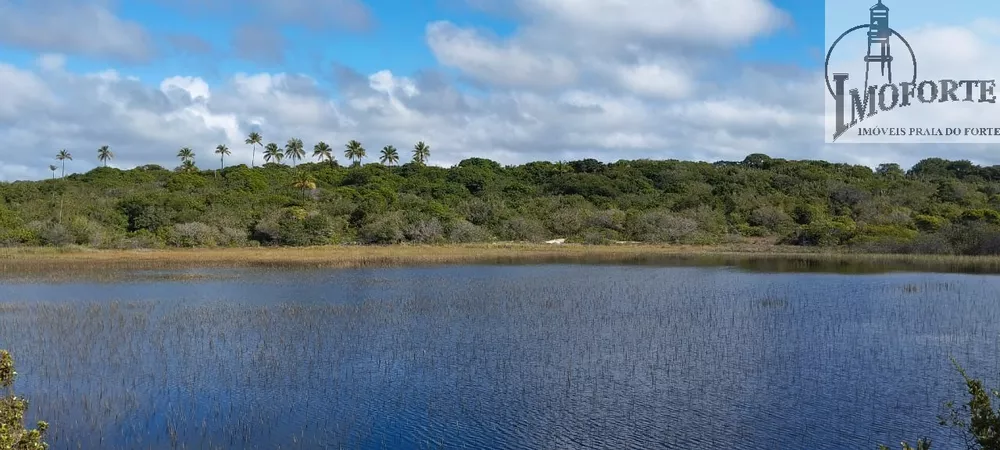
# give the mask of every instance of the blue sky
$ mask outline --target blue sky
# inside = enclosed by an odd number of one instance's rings
[[[173,166],[177,147],[190,147],[208,154],[220,142],[234,148],[232,163],[250,163],[251,151],[241,142],[250,129],[261,129],[268,141],[281,143],[292,137],[338,146],[350,139],[360,139],[374,153],[385,144],[407,149],[420,139],[432,145],[431,164],[450,165],[469,157],[487,157],[508,165],[537,160],[666,158],[705,160],[740,160],[749,153],[874,165],[890,161],[908,165],[944,150],[932,147],[825,145],[823,78],[827,15],[825,2],[818,0],[717,0],[711,3],[680,0],[414,0],[407,2],[367,0],[0,0],[0,83],[8,92],[0,97],[0,139],[12,143],[0,150],[0,180],[45,177],[53,154],[63,147],[76,153],[72,170],[86,171],[98,164],[93,149],[106,144],[117,150],[113,165],[124,167],[153,163]],[[969,36],[949,30],[922,30],[933,38],[921,52],[944,46],[942,36],[966,39],[966,52],[940,51],[954,63],[972,51],[996,55],[990,25]],[[973,22],[991,24],[981,10],[934,16],[945,25],[970,30]],[[990,149],[969,147],[947,153],[987,164],[997,159]]]
[[[286,58],[282,62],[266,63],[245,60],[229,54],[233,31],[247,23],[260,23],[252,14],[223,14],[210,10],[199,13],[150,1],[123,2],[117,11],[119,18],[141,24],[154,35],[157,46],[164,50],[163,55],[148,63],[137,64],[90,56],[68,56],[67,68],[79,72],[94,72],[112,67],[150,83],[158,84],[163,78],[179,74],[197,75],[211,82],[219,82],[230,73],[268,71],[307,73],[322,78],[323,72],[331,64],[344,64],[364,74],[386,69],[404,75],[439,66],[424,39],[426,25],[432,21],[446,20],[462,26],[488,30],[501,38],[513,36],[517,28],[517,19],[491,13],[455,0],[410,0],[404,8],[397,1],[367,0],[366,4],[374,18],[373,28],[360,32],[336,30],[313,31],[297,25],[276,26],[286,40]],[[757,38],[749,45],[734,50],[739,60],[769,64],[794,64],[809,68],[820,67],[823,42],[823,3],[816,0],[774,0],[774,4],[790,15],[792,23],[770,35]],[[178,54],[170,49],[166,35],[184,34],[198,37],[208,43],[219,55],[213,58]],[[0,49],[0,59],[23,66],[30,66],[39,53],[4,44]]]

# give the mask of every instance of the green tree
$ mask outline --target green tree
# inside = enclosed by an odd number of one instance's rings
[[[899,164],[893,163],[883,163],[876,168],[875,173],[882,176],[895,177],[897,178],[905,176],[905,172],[901,168]]]
[[[262,138],[261,134],[256,131],[250,132],[245,142],[246,144],[252,146],[252,154],[251,167],[254,167],[255,162],[256,146],[262,145]]]
[[[361,160],[366,157],[366,151],[360,142],[355,140],[351,140],[346,144],[345,149],[345,157],[349,159],[356,165],[360,165]]]
[[[23,450],[44,450],[49,447],[43,440],[49,425],[43,421],[38,422],[35,429],[25,429],[24,424],[25,413],[29,405],[28,401],[15,395],[12,388],[17,374],[14,370],[14,362],[10,353],[5,350],[0,350],[0,387],[6,391],[4,396],[0,400],[0,449]]]
[[[336,162],[332,152],[332,148],[326,143],[321,141],[314,145],[313,153],[313,157],[314,157],[321,161],[325,160],[330,162],[331,166]]]
[[[414,145],[413,156],[413,161],[417,163],[422,165],[426,163],[429,158],[430,154],[430,147],[422,141],[421,141]]]
[[[195,154],[192,149],[186,147],[182,147],[177,154],[177,157],[181,160],[182,164],[186,162],[193,162],[195,158]]]
[[[267,144],[265,148],[263,157],[266,162],[270,162],[273,160],[279,165],[284,157],[284,154],[278,146],[277,144],[272,142]]]
[[[287,141],[285,148],[285,156],[289,158],[292,161],[293,167],[295,166],[297,161],[301,159],[305,156],[304,144],[301,139],[296,138],[292,138]]]
[[[65,161],[73,159],[71,154],[67,150],[63,149],[58,152],[56,158],[57,160],[61,161],[62,167],[62,172],[61,177],[65,177]]]
[[[58,168],[57,166],[53,165],[49,165],[49,169],[52,173],[52,179],[55,179],[55,173]]]
[[[225,168],[224,161],[225,156],[232,154],[226,145],[221,144],[216,147],[215,153],[220,155],[220,169]]]
[[[386,145],[381,151],[381,155],[380,162],[387,165],[392,166],[398,162],[399,158],[398,152],[396,148],[391,145]]]
[[[107,167],[107,162],[114,158],[114,154],[107,145],[99,147],[98,151],[98,159],[103,162],[104,166]]]

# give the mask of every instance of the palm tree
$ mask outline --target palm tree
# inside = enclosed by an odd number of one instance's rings
[[[269,143],[265,146],[265,150],[263,154],[266,162],[269,162],[273,159],[276,163],[280,164],[281,160],[283,159],[284,155],[278,145],[272,142],[273,143]]]
[[[193,162],[195,157],[193,150],[187,147],[184,147],[177,152],[177,156],[181,161],[182,163],[189,162]]]
[[[287,141],[285,148],[285,156],[292,160],[293,168],[296,164],[296,161],[304,157],[305,155],[304,144],[300,139],[296,138],[292,138]]]
[[[251,167],[254,167],[255,159],[256,145],[262,145],[262,136],[258,132],[254,131],[249,134],[245,142],[247,145],[251,145],[253,149]]]
[[[180,167],[180,171],[188,173],[192,172],[196,172],[198,170],[194,163],[194,160],[188,159],[183,161]]]
[[[61,177],[65,177],[65,160],[72,160],[72,155],[64,149],[59,151],[56,157],[57,160],[61,161],[62,165],[62,172]]]
[[[49,165],[50,172],[51,170],[52,172],[52,179],[56,178],[55,177],[55,172],[58,168],[57,166],[53,165]]]
[[[398,152],[396,148],[392,145],[388,145],[382,148],[380,161],[384,164],[391,166],[397,163],[399,159]]]
[[[313,157],[315,157],[321,161],[324,160],[328,160],[332,166],[335,161],[334,157],[332,153],[332,149],[329,145],[322,141],[321,141],[314,145]]]
[[[293,184],[293,187],[302,190],[303,196],[304,198],[306,196],[306,192],[312,190],[316,189],[316,184],[308,174],[304,172],[300,172],[296,174]]]
[[[220,155],[220,171],[224,166],[224,157],[231,154],[231,152],[225,144],[221,144],[216,147],[215,153]]]
[[[98,156],[99,160],[103,162],[105,167],[107,167],[107,162],[114,158],[114,154],[107,145],[99,147],[98,151]]]
[[[418,163],[422,165],[425,164],[430,155],[430,147],[426,145],[423,141],[419,141],[414,147],[413,154],[413,161]]]
[[[345,157],[349,158],[350,160],[354,161],[355,165],[359,165],[361,160],[366,156],[366,152],[364,148],[361,143],[355,140],[351,140],[346,144],[345,149]]]

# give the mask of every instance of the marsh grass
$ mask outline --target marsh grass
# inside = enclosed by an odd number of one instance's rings
[[[648,245],[613,245],[597,246],[566,244],[555,245],[501,243],[495,244],[436,246],[405,245],[389,246],[335,246],[288,248],[187,249],[120,251],[94,250],[80,247],[62,248],[0,248],[0,278],[44,278],[52,280],[81,277],[111,281],[127,276],[124,271],[188,268],[228,267],[295,268],[345,268],[487,264],[513,265],[574,263],[579,264],[692,265],[730,265],[752,270],[791,272],[879,273],[890,271],[914,271],[988,273],[1000,273],[1000,257],[987,256],[869,254],[865,253],[803,251],[803,247],[794,247],[752,244],[735,244],[726,246]]]

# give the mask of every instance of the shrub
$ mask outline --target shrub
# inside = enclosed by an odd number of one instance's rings
[[[176,224],[169,230],[167,240],[168,245],[179,247],[213,247],[219,245],[221,238],[221,234],[217,228],[200,222],[191,222],[193,223]]]
[[[14,370],[14,362],[10,353],[5,350],[0,350],[0,388],[7,390],[8,394],[0,398],[0,448],[7,449],[30,450],[44,450],[49,447],[43,440],[49,425],[43,421],[37,422],[36,429],[24,429],[24,417],[29,404],[27,400],[13,394],[11,390],[17,374]]]
[[[626,215],[623,211],[611,209],[591,212],[587,218],[587,228],[598,228],[618,231],[619,232],[624,231],[626,218]]]
[[[442,241],[444,237],[444,228],[437,218],[431,218],[429,219],[419,220],[414,223],[409,224],[404,231],[405,238],[410,241],[420,243],[436,243]]]
[[[752,211],[748,219],[748,224],[753,227],[759,227],[774,233],[780,233],[787,232],[790,227],[794,225],[794,219],[784,211],[774,206],[763,206]]]
[[[219,238],[218,245],[228,247],[239,247],[246,246],[250,239],[246,230],[230,227],[220,227],[218,236]]]
[[[586,227],[587,219],[587,212],[577,208],[562,208],[547,216],[547,228],[557,236],[565,237],[575,235],[579,233]]]
[[[492,238],[488,231],[465,220],[459,219],[451,222],[448,228],[447,237],[450,242],[457,243],[466,243],[489,242]]]
[[[335,223],[327,216],[317,212],[311,212],[299,207],[290,207],[279,211],[266,219],[259,222],[255,228],[254,239],[263,243],[279,245],[300,246],[323,245],[333,243],[336,232]]]
[[[918,215],[914,217],[914,222],[918,229],[925,232],[935,232],[937,231],[947,224],[947,220],[941,217],[929,215]]]
[[[101,224],[88,218],[80,216],[76,216],[69,220],[67,227],[68,231],[72,237],[74,243],[80,245],[86,245],[94,247],[100,247],[104,245],[108,239],[107,233]]]
[[[379,216],[363,225],[359,231],[358,235],[359,239],[362,243],[373,244],[393,244],[401,242],[406,238],[404,232],[405,224],[402,213],[398,211],[393,212]]]
[[[838,218],[834,220],[819,220],[802,226],[786,239],[785,243],[794,245],[813,246],[830,246],[839,245],[846,242],[855,236],[856,226],[852,219],[846,218]]]
[[[25,225],[19,216],[5,207],[0,202],[0,246],[4,246],[21,245],[35,243],[37,239],[37,235],[35,231]]]
[[[695,235],[699,229],[699,223],[694,219],[682,217],[665,210],[655,210],[639,214],[632,219],[630,226],[630,233],[637,240],[647,242],[654,242],[677,243],[684,242]]]
[[[45,222],[35,221],[27,225],[39,239],[41,245],[58,246],[68,245],[76,243],[74,237],[67,228],[61,224],[54,222]]]
[[[549,236],[544,226],[537,220],[520,217],[517,217],[504,221],[500,228],[500,233],[504,240],[527,242],[536,242],[544,240]]]
[[[154,233],[147,230],[139,230],[141,231],[114,236],[105,246],[115,249],[143,249],[162,248],[165,244],[163,240]]]

